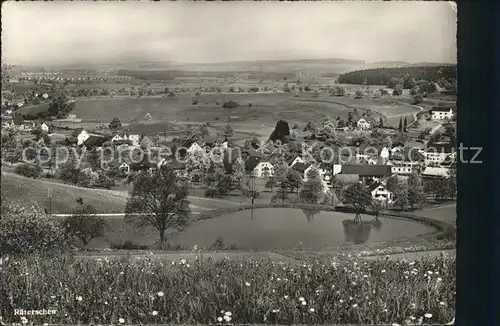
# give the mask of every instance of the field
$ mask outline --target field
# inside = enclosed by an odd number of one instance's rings
[[[15,258],[4,262],[1,272],[4,283],[1,295],[12,300],[2,299],[0,309],[6,323],[26,322],[37,324],[215,324],[392,324],[443,324],[452,320],[455,310],[455,259],[442,257],[409,262],[340,257],[333,260],[284,264],[259,260],[181,260],[166,263],[152,256],[147,258],[124,259],[120,261],[106,259],[80,260],[64,257],[49,259],[26,259],[19,264]],[[23,321],[11,313],[15,308],[42,307],[46,309],[57,309],[57,314],[50,316],[29,316]]]
[[[112,98],[78,99],[73,113],[85,121],[111,121],[115,116],[120,118],[123,122],[134,122],[143,121],[146,113],[150,113],[155,120],[202,122],[228,121],[230,116],[240,116],[245,122],[258,123],[274,123],[281,118],[291,122],[301,122],[320,119],[325,116],[340,116],[346,118],[349,111],[356,106],[360,109],[370,109],[385,116],[397,116],[412,115],[417,109],[409,105],[395,102],[390,98],[378,99],[363,99],[357,100],[346,97],[331,97],[324,92],[318,97],[314,97],[312,92],[300,94],[299,99],[289,93],[225,94],[227,93],[211,94],[203,94],[197,97],[198,105],[191,105],[192,94],[179,94],[172,98],[154,97],[132,98]],[[234,109],[222,109],[222,103],[230,100],[238,102],[240,106]],[[215,103],[219,101],[219,106]]]

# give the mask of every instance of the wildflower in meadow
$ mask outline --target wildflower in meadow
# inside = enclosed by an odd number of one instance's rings
[[[228,311],[223,314],[226,316],[232,316],[232,313],[229,311]]]
[[[353,304],[352,306],[353,308],[357,308],[358,306],[358,304]]]
[[[82,297],[80,296],[76,296],[76,300],[78,301],[82,301]]]
[[[288,299],[289,297],[290,296],[286,295],[285,294],[284,299]]]
[[[226,322],[230,322],[232,318],[229,316],[225,315],[223,318]]]
[[[250,285],[251,287],[251,284],[247,282],[245,282],[245,286],[249,287]]]
[[[152,314],[154,316],[158,315],[158,311],[153,311]]]
[[[302,302],[306,300],[302,297],[301,296],[298,300]]]
[[[424,317],[429,319],[432,318],[432,314],[428,313],[427,312],[424,316]]]
[[[222,322],[223,320],[223,318],[222,317],[218,317],[217,320],[218,322]]]
[[[304,306],[308,304],[307,303],[306,301],[302,301],[301,304],[302,305]]]
[[[23,316],[21,316],[21,323],[23,324],[27,324],[28,322],[27,318]]]
[[[310,308],[309,310],[312,314],[313,312],[314,314],[315,310],[314,308]]]
[[[160,292],[157,293],[158,297],[163,297],[164,295],[164,293],[160,291]]]
[[[119,318],[119,320],[118,320],[120,324],[126,323],[124,322],[126,321],[122,318]]]

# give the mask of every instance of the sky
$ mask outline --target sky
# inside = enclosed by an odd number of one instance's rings
[[[451,2],[378,2],[300,2],[294,3],[258,2],[7,2],[2,4],[2,61],[11,64],[76,63],[109,63],[121,61],[169,61],[203,63],[232,61],[337,58],[364,60],[368,62],[384,61],[431,62],[456,63],[456,12]]]

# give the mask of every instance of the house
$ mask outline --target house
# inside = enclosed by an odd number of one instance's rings
[[[124,140],[123,137],[118,134],[114,135],[111,139],[112,144],[113,143],[115,142]]]
[[[453,118],[454,114],[452,108],[448,107],[433,107],[431,111],[431,116],[432,120],[442,121],[443,120],[450,120]]]
[[[411,174],[414,170],[420,170],[421,168],[421,163],[419,162],[394,162],[391,166],[390,165],[392,174],[403,175],[407,175]]]
[[[306,170],[308,170],[312,165],[309,163],[297,163],[291,168],[294,170],[300,173],[302,177],[305,177]]]
[[[369,130],[371,128],[371,124],[367,122],[364,118],[362,118],[358,120],[356,124],[359,129],[364,130]]]
[[[380,182],[373,182],[369,187],[369,189],[371,193],[374,200],[379,200],[386,208],[388,204],[392,204],[393,200],[394,200],[394,196],[392,192],[388,191],[384,184]]]
[[[426,167],[422,172],[422,178],[429,179],[437,178],[448,177],[450,168],[444,167]]]
[[[274,176],[274,169],[273,165],[269,162],[265,161],[261,161],[257,165],[253,170],[253,175],[259,178],[264,178]]]
[[[456,152],[453,153],[448,155],[443,161],[440,165],[442,166],[440,167],[448,167],[454,163],[456,162]]]
[[[49,131],[49,127],[46,123],[42,123],[40,126],[41,130],[45,132],[48,132]]]
[[[132,144],[132,146],[139,146],[140,140],[140,135],[138,134],[130,134],[129,136],[128,134],[128,139]]]
[[[96,135],[88,135],[90,136],[86,138],[82,145],[86,147],[88,150],[100,147],[102,147],[103,143],[107,140],[104,137]]]
[[[76,137],[78,146],[83,144],[84,143],[86,139],[88,139],[90,135],[87,131],[82,128],[78,128],[73,131],[72,136]]]
[[[128,175],[130,172],[130,165],[124,162],[118,167],[118,168],[120,172],[124,175]]]
[[[431,144],[428,144],[426,149],[419,152],[425,157],[425,164],[429,166],[432,165],[439,165],[444,162],[445,159],[451,154],[455,153],[455,149],[453,147],[450,143],[435,143]]]
[[[358,175],[361,181],[366,184],[370,184],[373,182],[389,176],[392,174],[390,166],[386,165],[343,165],[340,174],[351,174]]]
[[[300,163],[305,163],[303,159],[298,155],[296,156],[292,160],[288,160],[287,163],[289,167],[293,167],[295,164]]]
[[[191,154],[197,151],[204,151],[204,150],[197,142],[193,142],[189,148],[187,149],[187,153],[190,154]]]

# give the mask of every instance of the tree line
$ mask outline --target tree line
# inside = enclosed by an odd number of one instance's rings
[[[409,77],[418,80],[425,80],[433,82],[437,82],[443,78],[449,81],[451,80],[455,80],[457,75],[457,65],[443,65],[441,66],[431,66],[409,67],[387,68],[368,69],[349,72],[339,76],[338,81],[340,83],[352,84],[381,85],[388,85],[391,79],[396,78],[405,78]]]

